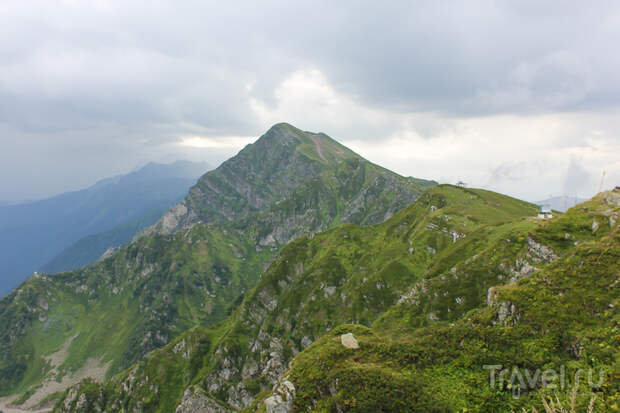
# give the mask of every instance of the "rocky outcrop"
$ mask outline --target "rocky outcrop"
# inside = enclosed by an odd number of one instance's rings
[[[526,241],[529,247],[528,256],[535,262],[540,262],[549,263],[557,259],[558,257],[554,251],[549,247],[538,242],[531,237],[527,237]]]
[[[515,261],[515,265],[510,267],[509,270],[511,276],[509,280],[509,284],[514,284],[520,279],[525,277],[539,270],[534,266],[527,260],[523,258],[517,258]]]
[[[98,262],[100,262],[111,257],[117,252],[119,248],[114,246],[109,248],[105,251],[104,252],[97,261]]]
[[[515,305],[509,301],[501,303],[498,308],[497,313],[497,317],[498,321],[502,326],[513,325],[518,321],[519,315],[517,309]]]
[[[358,341],[354,336],[352,333],[341,334],[341,343],[345,348],[352,349],[358,349],[359,347]]]
[[[232,412],[232,410],[223,406],[217,401],[205,394],[204,390],[194,386],[186,390],[181,401],[175,411],[175,413],[227,413]]]
[[[185,201],[182,201],[174,206],[168,211],[163,216],[155,226],[155,231],[164,234],[169,234],[177,230],[191,226],[193,221],[196,217],[196,212],[187,209]]]
[[[293,384],[286,378],[275,385],[272,393],[273,395],[265,399],[264,404],[267,413],[289,413],[293,411],[293,404],[296,390]]]

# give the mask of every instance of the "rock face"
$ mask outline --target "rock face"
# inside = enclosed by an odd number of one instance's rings
[[[289,413],[293,411],[293,403],[295,396],[295,387],[286,377],[273,388],[273,395],[268,398],[264,401],[265,408],[267,413]]]
[[[164,234],[169,234],[176,230],[180,228],[182,221],[190,222],[194,215],[189,213],[184,201],[174,206],[167,212],[164,215],[159,222],[159,231]]]
[[[111,257],[117,252],[119,248],[117,247],[110,247],[105,251],[97,261],[98,262],[100,262]]]
[[[529,252],[530,252],[529,256],[531,257],[534,262],[544,262],[546,263],[551,262],[558,258],[554,251],[549,247],[545,245],[539,243],[532,238],[527,236],[527,243],[530,248]]]
[[[341,343],[345,348],[352,349],[358,349],[359,345],[357,340],[353,335],[352,333],[348,333],[341,335]]]
[[[229,413],[231,410],[222,406],[222,405],[207,395],[199,388],[195,387],[186,390],[180,403],[174,413]]]

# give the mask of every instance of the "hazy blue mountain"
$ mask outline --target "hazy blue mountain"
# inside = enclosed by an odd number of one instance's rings
[[[28,203],[35,202],[34,200],[10,200],[6,199],[8,200],[0,200],[0,207],[9,206],[13,205],[24,204]]]
[[[587,199],[574,196],[568,196],[559,196],[551,197],[547,199],[536,202],[536,204],[541,205],[548,205],[554,210],[564,212],[570,208],[578,204],[586,201]]]
[[[131,227],[137,231],[150,224],[158,218],[152,216],[154,211],[162,212],[183,198],[196,179],[209,169],[205,163],[195,163],[187,161],[178,161],[171,164],[150,163],[138,170],[127,174],[101,180],[87,189],[63,194],[48,199],[18,205],[0,206],[0,295],[4,294],[47,263],[55,268],[68,268],[88,262],[101,250],[104,238],[111,241],[113,246],[118,241],[127,240]],[[87,236],[103,233],[119,226],[113,234],[99,235],[95,239],[81,240]],[[79,251],[80,246],[87,246],[89,251]]]
[[[154,224],[166,211],[168,207],[164,207],[150,211],[135,219],[123,223],[109,230],[100,233],[89,235],[77,241],[68,247],[46,264],[40,268],[40,272],[47,273],[55,273],[77,269],[94,262],[100,258],[108,249],[126,244],[138,233],[144,229]]]

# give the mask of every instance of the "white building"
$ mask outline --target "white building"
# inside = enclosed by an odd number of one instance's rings
[[[543,219],[549,219],[553,217],[552,212],[550,205],[541,205],[540,208],[538,215],[538,218]]]

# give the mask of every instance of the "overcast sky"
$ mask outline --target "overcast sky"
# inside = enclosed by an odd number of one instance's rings
[[[325,132],[369,159],[402,174],[448,182],[461,181],[532,200],[560,194],[591,196],[597,191],[602,171],[607,169],[606,188],[620,182],[620,1],[393,1],[285,1],[239,2],[207,1],[1,0],[0,9],[0,200],[34,199],[88,186],[101,178],[128,171],[149,161],[206,160],[215,165],[261,135],[273,123],[285,121],[306,130]]]

